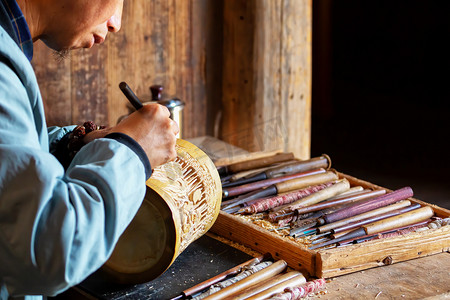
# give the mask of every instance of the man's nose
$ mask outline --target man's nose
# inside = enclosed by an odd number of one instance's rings
[[[117,32],[120,30],[121,26],[122,15],[123,5],[123,1],[121,1],[121,2],[118,6],[114,14],[107,22],[108,31],[111,32]]]

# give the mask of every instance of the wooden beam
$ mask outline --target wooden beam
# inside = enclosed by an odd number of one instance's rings
[[[221,138],[225,141],[250,151],[267,151],[279,149],[281,144],[285,151],[290,151],[300,158],[310,158],[311,88],[311,24],[312,2],[305,0],[297,1],[243,0],[224,1],[224,36],[223,91],[222,95],[223,115]]]

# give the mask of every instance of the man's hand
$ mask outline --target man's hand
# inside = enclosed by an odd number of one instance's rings
[[[107,133],[120,132],[126,134],[135,140],[145,151],[151,164],[152,168],[156,167],[176,158],[177,154],[175,149],[176,137],[179,131],[179,127],[174,121],[169,118],[170,114],[169,110],[164,106],[154,103],[148,103],[137,111],[131,114],[115,126],[107,129]]]
[[[96,139],[105,137],[106,135],[110,133],[111,129],[112,128],[104,128],[106,129],[95,130],[88,133],[84,136],[83,141],[86,144]]]

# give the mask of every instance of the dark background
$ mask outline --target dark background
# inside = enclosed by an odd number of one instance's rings
[[[338,170],[389,188],[394,189],[409,185],[414,189],[416,198],[450,208],[449,167],[449,116],[450,108],[449,75],[450,1],[344,1],[322,0],[313,2],[313,78],[312,101],[312,157],[325,153],[331,156],[334,167]]]

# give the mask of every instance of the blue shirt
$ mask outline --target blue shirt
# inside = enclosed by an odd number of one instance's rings
[[[20,47],[22,51],[30,62],[33,57],[33,44],[31,35],[27,24],[24,16],[20,8],[15,0],[1,0],[5,7],[12,24]]]
[[[44,108],[37,81],[31,63],[25,55],[23,35],[15,32],[14,27],[19,28],[17,14],[13,22],[9,18],[10,0],[0,0],[0,300],[10,297],[36,298],[28,295],[54,295],[80,282],[104,264],[111,254],[117,241],[140,207],[146,191],[145,183],[152,169],[143,150],[133,139],[120,134],[98,139],[89,143],[78,152],[66,171],[50,150],[72,127],[46,127]]]

